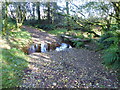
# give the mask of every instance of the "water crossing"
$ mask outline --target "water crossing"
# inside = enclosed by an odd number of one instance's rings
[[[34,53],[35,52],[39,52],[44,53],[50,51],[52,49],[53,50],[52,48],[55,47],[54,49],[56,51],[61,51],[66,49],[67,48],[72,48],[72,46],[68,44],[64,43],[61,43],[60,45],[60,42],[58,46],[58,43],[54,44],[42,43],[40,44],[32,44],[28,50],[28,54]]]
[[[73,47],[68,44],[64,43],[62,43],[60,47],[56,47],[55,51],[56,50],[57,51],[61,51],[66,49],[67,48],[71,48]]]

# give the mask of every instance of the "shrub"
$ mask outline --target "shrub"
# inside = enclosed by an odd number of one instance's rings
[[[107,33],[103,35],[102,35],[99,41],[98,41],[103,47],[102,48],[106,49],[107,48],[115,41],[113,40],[105,40],[107,39],[114,36],[112,33]]]
[[[119,34],[115,31],[110,31],[106,33],[110,34],[114,36],[109,36],[109,37],[104,39],[104,46],[108,46],[106,47],[108,48],[104,47],[106,48],[103,50],[103,63],[110,68],[117,69],[119,69],[120,67],[120,51],[119,47],[120,43],[120,34]],[[107,43],[108,42],[110,43]]]
[[[55,29],[55,26],[51,24],[40,24],[42,25],[38,25],[35,27],[46,30],[51,30]]]
[[[25,46],[31,43],[31,38],[30,33],[29,33],[26,31],[21,31],[17,32],[11,32],[9,39],[11,39],[9,41],[11,45],[12,46],[20,49],[21,48],[24,46]]]
[[[77,41],[73,41],[73,46],[74,44],[76,48],[80,48],[80,47],[84,46],[84,42]]]

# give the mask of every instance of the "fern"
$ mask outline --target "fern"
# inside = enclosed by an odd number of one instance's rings
[[[104,50],[105,54],[106,53],[110,52],[108,53],[113,52],[115,53],[119,51],[119,49],[117,48],[119,48],[117,44],[111,44],[113,45],[109,46],[109,48]]]
[[[105,41],[111,41],[118,42],[118,38],[116,37],[110,37],[104,40]]]
[[[103,63],[107,66],[114,69],[119,69],[120,67],[120,52],[119,48],[120,38],[118,34],[117,33],[116,34],[114,30],[114,34],[112,31],[113,35],[114,36],[106,38],[104,41],[105,42],[111,42],[112,41],[111,45],[110,43],[109,46],[109,47],[105,49],[104,48],[103,55]],[[107,43],[104,44],[107,45]]]
[[[84,45],[84,43],[79,41],[72,41],[74,42],[73,45],[75,45],[76,48],[79,48]]]
[[[119,57],[118,56],[115,52],[110,53],[112,52],[108,53],[103,56],[104,60],[104,62],[106,65],[110,65],[114,63],[116,59],[117,61]]]

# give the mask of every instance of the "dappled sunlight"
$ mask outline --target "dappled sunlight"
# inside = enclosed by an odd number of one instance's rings
[[[44,53],[33,53],[28,56],[31,58],[30,62],[32,62],[34,64],[38,64],[45,65],[46,63],[50,63],[51,61],[50,56]]]
[[[96,34],[100,35],[100,37],[103,33],[102,28],[94,28],[93,31],[97,33]]]
[[[51,57],[44,53],[34,53],[31,55],[29,56],[35,59],[36,62],[37,60],[42,61],[40,60],[47,62],[51,62],[50,58]],[[33,61],[34,61],[34,60],[33,59]]]
[[[39,44],[41,43],[41,40],[38,38],[32,38],[33,41]]]
[[[41,54],[41,56],[47,59],[51,59],[49,58],[51,57],[46,54]]]
[[[27,57],[23,54],[24,53],[16,49],[8,49],[10,50],[6,49],[2,49],[2,80],[3,86],[4,88],[9,86],[10,87],[14,87],[16,84],[17,86],[20,81],[19,80],[22,76],[23,75],[22,70],[24,70],[24,68],[26,68],[28,63],[27,62],[28,57]],[[19,52],[19,56],[18,54]]]
[[[0,48],[6,49],[10,49],[11,48],[7,43],[5,40],[0,37]]]
[[[101,86],[102,84],[101,83],[105,81],[103,80],[106,80],[101,77],[106,77],[106,78],[110,75],[108,74],[103,74],[100,72],[105,72],[105,70],[101,64],[100,65],[101,58],[99,58],[99,54],[96,52],[89,50],[84,49],[80,49],[72,48],[73,49],[64,50],[59,52],[55,51],[47,52],[43,53],[39,52],[35,53],[30,53],[32,54],[28,55],[30,58],[29,64],[29,68],[25,71],[25,76],[23,79],[23,86],[26,87],[37,87],[41,88],[43,87],[50,88],[59,87],[57,88],[67,87],[71,88],[84,87],[100,87],[96,85],[99,81],[100,83]],[[51,41],[49,40],[50,38],[52,42],[54,39],[54,37],[46,33],[41,33],[40,31],[40,37],[36,38],[37,37],[33,37],[35,42],[35,40],[40,40],[37,42],[45,43]],[[80,35],[75,39],[83,38],[83,33],[79,32],[75,32],[75,34],[74,31],[69,33],[72,35]],[[114,86],[112,82],[109,83]],[[93,49],[93,45],[89,45],[92,47]],[[108,83],[108,81],[106,81],[107,83]],[[87,33],[86,34],[87,36]]]
[[[28,67],[28,69],[33,70],[35,72],[40,72],[39,68],[34,65],[29,64]]]
[[[14,76],[14,72],[10,72],[9,76],[10,75],[12,78]]]
[[[65,0],[62,2],[43,2],[45,3],[37,2],[30,2],[2,3],[2,12],[3,16],[2,18],[0,27],[2,28],[1,33],[0,41],[1,55],[0,55],[2,62],[2,67],[0,68],[2,71],[2,84],[3,88],[19,87],[40,88],[114,88],[116,89],[119,85],[119,69],[120,65],[119,60],[119,54],[120,32],[118,31],[120,26],[119,14],[120,8],[120,2],[108,2],[110,1],[102,2],[95,2],[95,0],[92,2],[88,1],[82,2],[84,0],[79,0],[67,2]]]
[[[42,59],[46,62],[51,62],[51,60],[47,59]]]
[[[37,59],[41,58],[38,56],[32,56],[32,58]]]
[[[38,38],[39,36],[40,35],[34,34],[31,36]]]
[[[31,63],[28,68],[32,70],[24,80],[23,86],[28,87],[33,87],[30,85],[34,85],[34,87],[44,87],[51,88],[59,87],[57,88],[67,87],[71,88],[84,87],[92,87],[90,86],[99,87],[95,84],[99,81],[100,83],[100,85],[102,81],[103,83],[103,78],[101,77],[108,77],[108,75],[106,74],[101,74],[101,72],[105,72],[103,67],[101,66],[99,62],[100,58],[95,58],[99,56],[99,52],[98,54],[94,54],[96,53],[91,51],[86,52],[86,50],[82,50],[82,49],[78,51],[77,49],[74,49],[68,52],[66,51],[59,52],[53,51],[55,52],[39,53],[35,53],[31,54],[32,59],[30,60],[34,63]],[[36,58],[38,59],[32,57],[33,55],[37,56],[41,59]],[[82,57],[77,58],[76,55],[80,56]],[[73,53],[77,53],[76,54],[74,57]],[[93,58],[95,59],[95,62],[93,62]],[[27,81],[33,81],[31,82],[27,83],[29,82]],[[99,75],[99,78],[96,76]],[[92,54],[93,56],[92,58],[91,56]],[[92,79],[95,78],[95,80]],[[28,84],[28,86],[25,85]],[[103,69],[98,69],[101,68]],[[95,73],[97,72],[98,74]]]
[[[8,60],[6,60],[2,61],[3,64],[1,65],[8,65],[10,64],[6,61]],[[0,56],[2,57],[1,54]]]
[[[51,38],[47,36],[46,39],[50,39]]]

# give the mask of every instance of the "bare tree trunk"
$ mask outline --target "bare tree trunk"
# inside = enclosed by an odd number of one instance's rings
[[[17,28],[18,32],[20,29],[19,29],[22,25],[25,19],[26,12],[25,7],[24,10],[21,10],[22,7],[24,7],[24,5],[23,6],[21,5],[17,5],[16,14],[16,18]]]
[[[50,2],[48,2],[47,5],[48,9],[46,10],[48,11],[47,15],[48,23],[49,25],[51,23],[50,10]]]
[[[38,18],[38,22],[42,21],[41,20],[40,13],[40,4],[41,3],[37,2],[37,10]]]
[[[8,23],[8,15],[7,17],[8,11],[8,7],[9,3],[7,2],[5,2],[5,10],[3,10],[4,15],[3,13],[4,18],[3,16],[4,21],[3,25],[3,29],[2,32],[3,30],[3,35],[8,35],[8,25],[7,27]]]
[[[71,30],[70,25],[69,17],[67,17],[67,25],[68,31]],[[70,3],[66,2],[66,10],[68,16],[69,14],[69,4]]]
[[[35,20],[35,6],[33,1],[32,11],[33,13],[32,12],[33,20]]]

